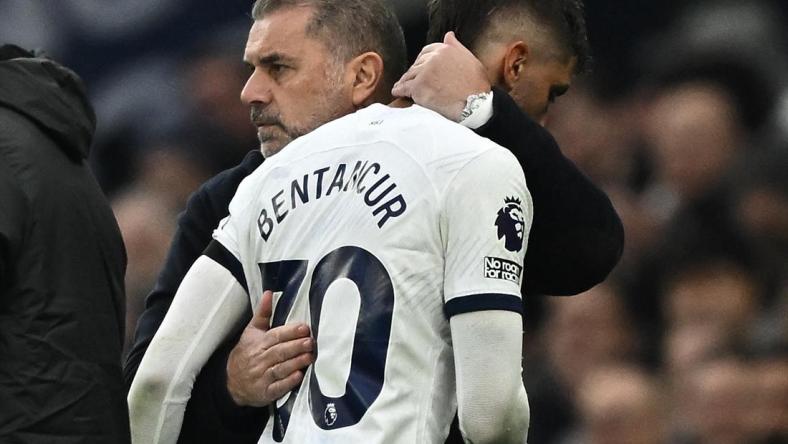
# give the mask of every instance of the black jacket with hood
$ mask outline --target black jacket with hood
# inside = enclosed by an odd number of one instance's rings
[[[128,416],[120,366],[124,326],[124,276],[126,259],[120,231],[108,204],[85,162],[95,127],[95,117],[78,76],[50,60],[36,57],[8,44],[0,48],[0,443],[129,443]]]

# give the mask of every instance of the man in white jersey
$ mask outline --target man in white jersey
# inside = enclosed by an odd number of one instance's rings
[[[524,442],[528,423],[527,402],[520,375],[521,322],[520,277],[532,210],[522,171],[511,153],[423,108],[393,109],[378,104],[308,133],[314,126],[370,104],[390,89],[380,54],[365,49],[335,65],[320,66],[338,93],[300,126],[287,127],[259,107],[260,135],[268,161],[243,182],[230,206],[230,215],[215,233],[216,241],[190,270],[142,363],[129,396],[135,442],[175,442],[194,376],[251,304],[255,306],[264,290],[276,291],[273,324],[308,322],[317,341],[316,363],[308,368],[299,387],[278,401],[260,442],[443,442],[457,404],[462,432],[472,442]],[[324,43],[309,34],[314,18],[324,12],[317,4],[335,3],[334,8],[368,7],[376,1],[288,2],[255,15],[245,57],[256,68],[242,96],[251,104],[263,103],[303,68],[298,58]],[[396,25],[396,19],[382,7],[380,12]],[[292,137],[310,133],[288,145]]]

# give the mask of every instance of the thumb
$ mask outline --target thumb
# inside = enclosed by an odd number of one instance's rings
[[[273,294],[270,290],[264,292],[261,301],[250,322],[249,326],[266,332],[270,327],[272,314],[272,304]]]
[[[472,56],[475,58],[476,56],[459,41],[456,37],[455,33],[452,30],[445,35],[443,43],[448,46],[460,49],[467,54]]]
[[[456,37],[454,31],[450,31],[445,34],[445,35],[443,43],[450,46],[464,48],[464,46],[459,41]]]

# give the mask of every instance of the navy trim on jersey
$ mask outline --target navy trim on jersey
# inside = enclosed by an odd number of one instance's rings
[[[487,294],[477,294],[459,297],[452,299],[445,303],[444,308],[444,312],[447,318],[460,314],[478,311],[495,310],[513,311],[522,314],[523,310],[522,301],[519,297],[508,294],[489,293]]]
[[[215,261],[226,269],[235,277],[239,284],[243,287],[247,294],[249,293],[247,284],[243,270],[243,266],[234,255],[219,242],[213,239],[205,250],[204,249],[203,255],[207,256]]]

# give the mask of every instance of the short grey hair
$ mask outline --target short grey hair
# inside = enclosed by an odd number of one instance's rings
[[[255,20],[260,20],[266,15],[281,9],[297,7],[312,7],[315,12],[306,30],[307,35],[320,39],[325,43],[327,48],[336,51],[338,57],[344,63],[365,52],[374,52],[380,55],[384,64],[384,83],[389,89],[404,73],[407,67],[407,55],[404,34],[395,14],[382,0],[256,0],[252,10],[252,15]]]

